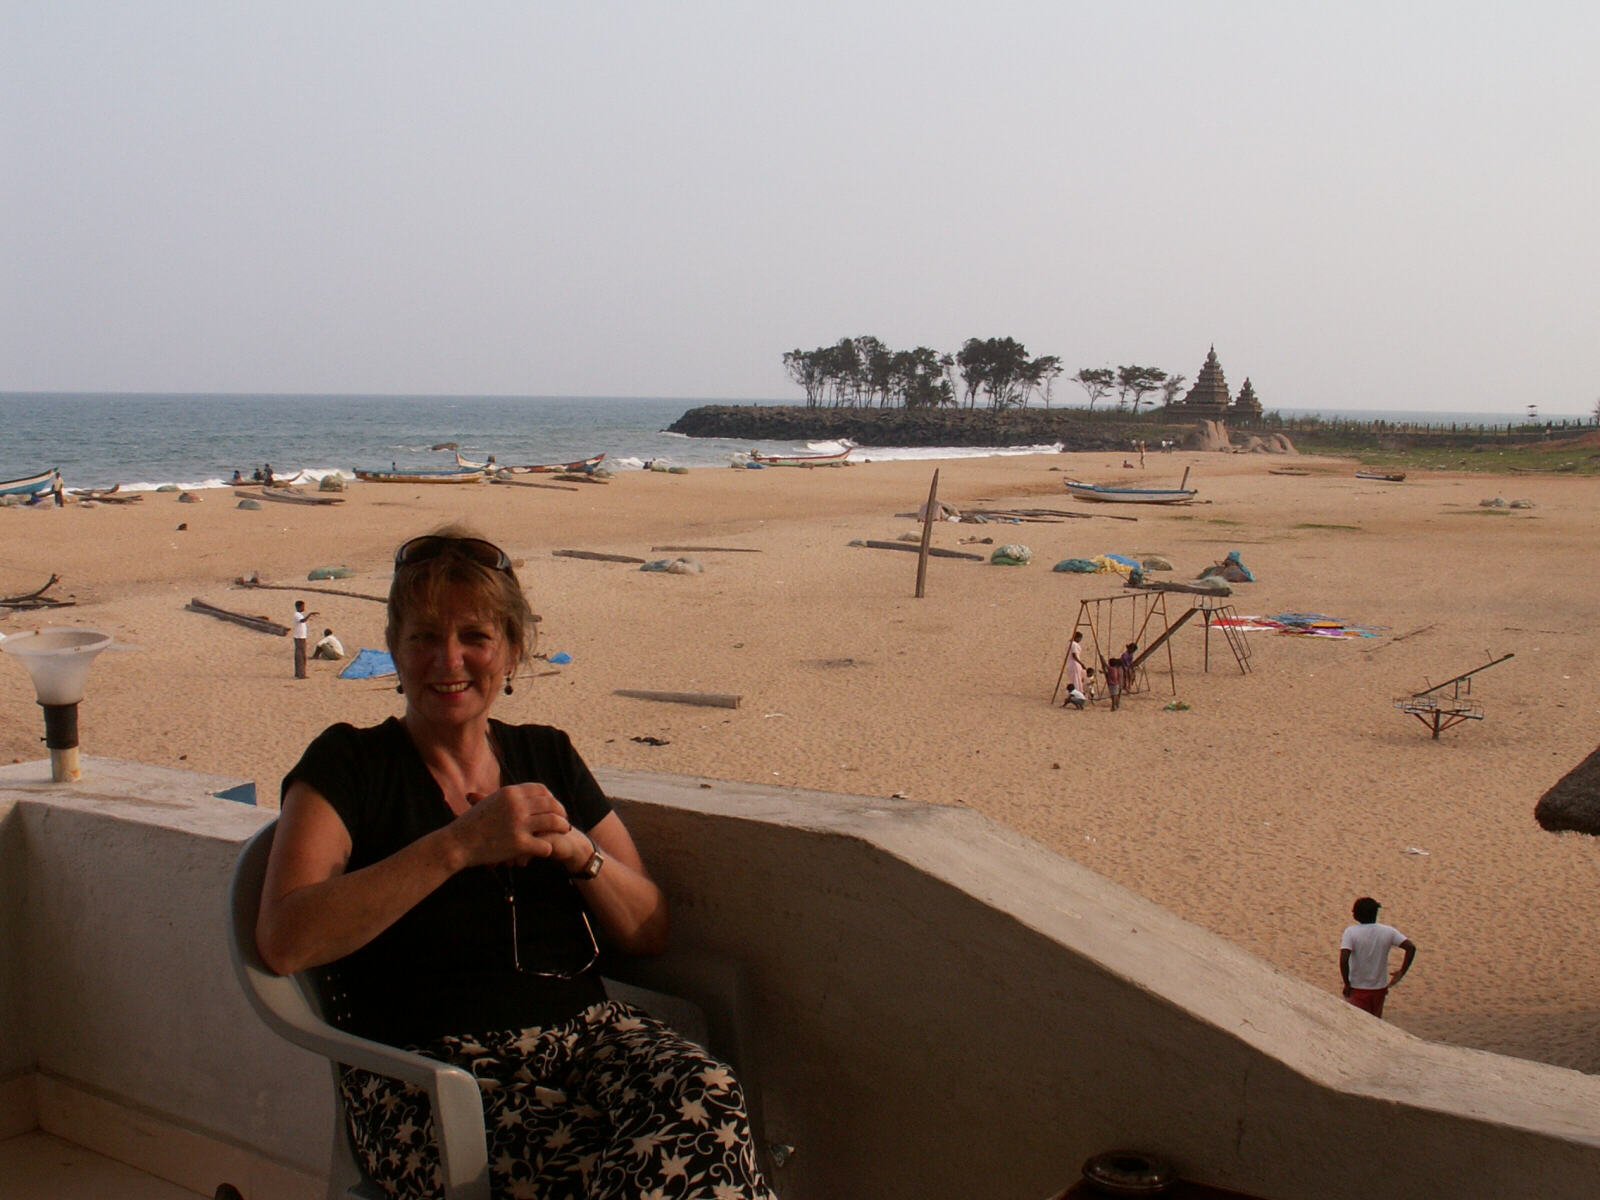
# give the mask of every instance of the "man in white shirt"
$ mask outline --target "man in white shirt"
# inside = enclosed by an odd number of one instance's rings
[[[295,600],[294,607],[292,633],[294,648],[294,677],[298,679],[308,678],[307,667],[307,640],[308,636],[307,623],[310,617],[318,615],[315,611],[307,612],[303,600]]]
[[[323,636],[314,646],[311,657],[315,659],[338,660],[343,658],[345,654],[342,644],[330,628],[325,628]]]
[[[1357,923],[1346,927],[1341,940],[1340,969],[1343,980],[1343,994],[1350,1003],[1381,1019],[1387,991],[1401,980],[1411,967],[1416,953],[1416,945],[1394,927],[1376,922],[1380,904],[1372,897],[1361,897],[1354,902],[1352,914]],[[1389,952],[1396,947],[1402,949],[1404,957],[1401,966],[1391,975],[1388,970]]]

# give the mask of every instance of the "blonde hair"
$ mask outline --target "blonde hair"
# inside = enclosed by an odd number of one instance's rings
[[[488,565],[470,551],[470,542],[496,545],[465,526],[452,524],[427,535],[441,539],[437,551],[420,559],[397,564],[388,594],[385,641],[393,655],[405,618],[439,612],[446,589],[462,589],[472,601],[482,606],[500,627],[512,657],[510,670],[514,673],[532,654],[537,638],[536,621],[513,568],[508,564],[504,569]]]

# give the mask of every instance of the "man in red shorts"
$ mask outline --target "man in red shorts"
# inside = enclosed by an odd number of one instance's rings
[[[1350,1003],[1381,1019],[1387,991],[1403,978],[1412,965],[1416,952],[1415,944],[1394,927],[1376,922],[1380,904],[1372,897],[1361,897],[1354,902],[1352,913],[1356,923],[1346,928],[1341,939],[1340,970],[1343,981],[1343,994]],[[1402,949],[1404,957],[1400,967],[1390,975],[1388,971],[1389,951],[1396,947]]]

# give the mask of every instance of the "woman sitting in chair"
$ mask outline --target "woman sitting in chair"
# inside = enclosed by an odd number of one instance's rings
[[[344,1029],[463,1067],[479,1080],[483,1093],[492,1189],[496,1196],[582,1197],[709,1196],[766,1200],[740,1088],[726,1067],[652,1018],[607,999],[596,968],[599,939],[629,954],[657,953],[668,934],[665,904],[624,826],[564,732],[548,726],[503,724],[489,710],[529,653],[533,619],[509,559],[497,546],[456,529],[407,540],[396,552],[386,634],[405,699],[405,715],[364,730],[338,723],[317,737],[284,780],[281,813],[264,886],[256,939],[263,960],[280,974],[327,966]],[[380,1075],[342,1067],[341,1092],[358,1154],[368,1174],[397,1197],[436,1195],[440,1187],[426,1095]]]

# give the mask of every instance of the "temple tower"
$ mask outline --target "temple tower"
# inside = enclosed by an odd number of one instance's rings
[[[1242,420],[1258,420],[1263,412],[1262,406],[1254,391],[1248,376],[1244,381],[1238,394],[1230,408],[1230,415]]]
[[[1192,388],[1183,399],[1172,407],[1181,411],[1182,415],[1222,420],[1226,415],[1231,401],[1224,375],[1213,344]]]

